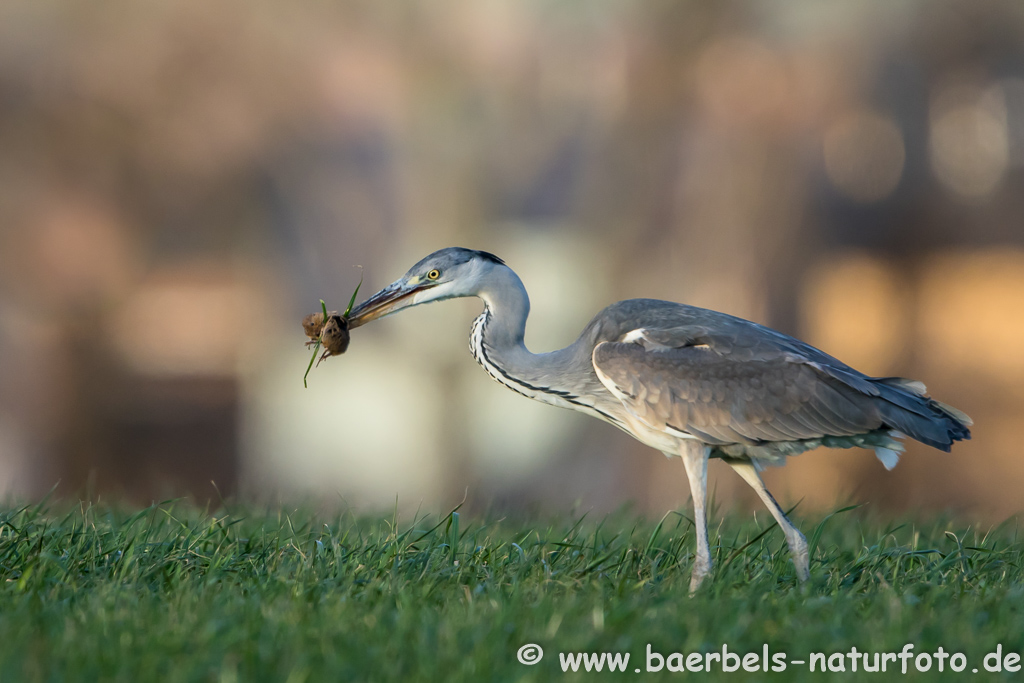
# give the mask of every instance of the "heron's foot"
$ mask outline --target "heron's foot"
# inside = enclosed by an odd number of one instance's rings
[[[704,579],[710,572],[712,565],[710,558],[698,557],[695,562],[691,575],[690,588],[690,594],[692,595],[698,590]]]
[[[791,554],[791,558],[795,567],[797,576],[800,582],[804,582],[808,580],[810,575],[809,570],[809,555],[807,542],[803,534],[794,528],[791,534],[787,534],[787,541]]]

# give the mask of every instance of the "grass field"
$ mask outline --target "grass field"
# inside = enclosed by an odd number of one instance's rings
[[[884,526],[847,511],[825,518],[800,520],[812,548],[812,582],[798,588],[781,533],[746,516],[729,516],[711,532],[716,572],[695,597],[686,595],[693,539],[691,522],[673,512],[660,523],[622,515],[541,523],[452,515],[411,520],[325,516],[285,509],[204,512],[177,501],[133,512],[102,507],[0,508],[0,681],[327,681],[686,680],[699,674],[668,672],[672,653],[729,652],[787,654],[786,672],[725,672],[712,660],[710,680],[886,680],[899,671],[900,660],[886,664],[889,674],[852,674],[850,659],[843,657],[847,674],[823,674],[793,663],[815,652],[898,652],[912,642],[914,655],[938,650],[963,653],[967,669],[944,678],[990,680],[1020,678],[1020,673],[987,673],[982,658],[1001,643],[1003,654],[1024,652],[1024,595],[1021,548],[1013,522],[986,531],[940,521]],[[630,653],[626,673],[564,672],[559,652]],[[530,667],[517,661],[518,648],[530,642],[544,647],[544,658]],[[668,659],[659,673],[647,672],[647,646]],[[916,673],[912,657],[907,680],[935,679],[938,659],[927,673]]]

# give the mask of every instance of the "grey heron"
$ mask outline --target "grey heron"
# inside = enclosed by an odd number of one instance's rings
[[[696,551],[689,589],[695,591],[712,568],[705,511],[708,459],[722,458],[754,489],[784,532],[799,580],[810,577],[807,542],[766,488],[758,472],[767,465],[783,465],[788,457],[820,446],[871,448],[888,470],[898,461],[904,435],[947,452],[954,441],[971,438],[967,415],[928,396],[922,382],[894,377],[870,377],[803,342],[759,324],[719,312],[667,301],[644,299],[623,300],[600,311],[570,346],[538,355],[525,348],[524,335],[530,306],[526,288],[513,270],[494,254],[462,248],[444,248],[419,261],[400,279],[368,298],[351,312],[350,329],[412,306],[458,297],[480,297],[485,307],[471,326],[470,347],[473,357],[495,381],[520,394],[551,405],[576,410],[610,423],[670,457],[681,457],[690,484],[696,532]]]

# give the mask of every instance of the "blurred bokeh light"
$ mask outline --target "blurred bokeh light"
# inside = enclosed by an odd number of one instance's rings
[[[468,505],[506,510],[635,507],[654,514],[686,502],[683,468],[595,420],[524,400],[490,382],[465,349],[477,302],[455,301],[412,311],[356,331],[349,354],[322,364],[301,387],[308,354],[298,321],[323,299],[341,309],[362,275],[364,295],[386,284],[433,249],[457,244],[496,252],[521,274],[534,300],[527,344],[535,351],[566,345],[601,306],[631,296],[672,299],[748,317],[806,339],[870,374],[919,377],[934,395],[975,417],[975,439],[946,455],[915,446],[890,474],[867,452],[817,450],[767,474],[773,491],[812,510],[854,498],[884,509],[948,509],[992,519],[1019,512],[1024,462],[1017,452],[1024,411],[1024,7],[1015,0],[665,3],[487,0],[416,3],[157,0],[149,3],[6,0],[0,14],[0,493],[23,500],[44,495],[104,495],[142,501],[177,495],[302,499],[369,508]],[[730,471],[712,466],[712,485],[724,505],[755,503]]]

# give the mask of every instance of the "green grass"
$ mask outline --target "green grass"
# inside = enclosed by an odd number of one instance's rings
[[[916,654],[941,647],[967,656],[966,677],[976,666],[985,680],[1000,677],[981,670],[983,656],[1001,642],[1004,654],[1024,651],[1024,598],[1021,548],[1013,522],[985,532],[940,521],[886,527],[848,511],[828,519],[801,520],[812,546],[811,583],[799,588],[779,529],[759,527],[747,516],[729,516],[711,532],[716,564],[712,580],[692,599],[687,593],[693,538],[691,522],[673,512],[660,524],[627,516],[539,523],[454,515],[408,521],[272,509],[207,513],[180,503],[166,503],[132,513],[105,507],[0,509],[0,681],[444,681],[684,679],[692,673],[633,673],[646,667],[646,645],[663,654],[722,650],[760,652],[764,644],[795,659],[814,651],[896,651],[913,642]],[[628,673],[562,674],[558,652],[630,652]],[[712,680],[823,680],[829,677],[792,664],[785,673],[715,673]],[[546,657],[533,667],[518,663],[515,653],[525,642],[542,644]],[[900,678],[932,680],[933,671]]]

